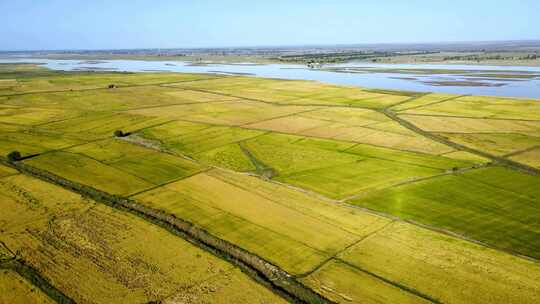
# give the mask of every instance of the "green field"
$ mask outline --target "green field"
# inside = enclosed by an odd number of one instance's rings
[[[23,159],[12,158],[12,166],[27,165],[56,175],[51,179],[33,177],[0,164],[0,259],[17,258],[38,271],[51,285],[79,303],[147,303],[152,300],[175,303],[284,303],[271,278],[259,277],[266,284],[257,284],[253,273],[241,271],[225,259],[189,242],[186,236],[155,226],[155,213],[170,221],[185,221],[218,239],[246,251],[248,264],[260,257],[302,285],[337,303],[538,303],[540,299],[540,153],[540,109],[537,100],[432,94],[363,89],[312,82],[235,76],[156,73],[53,72],[34,65],[0,65],[0,153],[4,162],[11,151],[19,151]],[[19,303],[51,300],[13,270],[0,269],[0,302]],[[60,180],[78,183],[72,192],[49,183]],[[84,185],[105,192],[93,201]],[[133,199],[120,210],[110,208],[123,198]],[[196,242],[209,242],[199,234],[193,234]],[[115,195],[113,204],[106,194]]]
[[[540,190],[540,178],[517,173],[503,168],[494,167],[471,171],[457,175],[443,176],[372,193],[350,202],[360,206],[438,227],[462,234],[480,241],[536,258],[540,258],[540,226],[538,221]]]

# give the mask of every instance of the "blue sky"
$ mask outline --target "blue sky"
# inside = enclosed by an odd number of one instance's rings
[[[35,49],[95,49],[199,47],[368,43],[417,42],[540,39],[540,0],[514,0],[510,1],[486,0],[399,0],[358,1],[346,0],[271,0],[202,0],[196,1],[184,0],[170,1],[116,0],[112,1],[96,0],[0,0],[0,9],[2,16],[0,30],[0,50]]]

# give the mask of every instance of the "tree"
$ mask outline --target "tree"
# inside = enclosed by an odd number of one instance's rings
[[[12,161],[17,161],[21,159],[22,157],[20,152],[18,151],[11,151],[7,156],[8,160],[14,162]]]
[[[126,135],[122,132],[124,131],[119,130],[115,130],[117,131],[114,131],[114,136],[117,137],[123,137]]]

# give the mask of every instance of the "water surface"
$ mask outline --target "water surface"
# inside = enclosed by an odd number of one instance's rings
[[[157,71],[172,72],[203,73],[216,73],[300,80],[314,80],[333,84],[359,86],[359,87],[427,92],[433,92],[459,94],[535,98],[540,99],[540,76],[528,79],[496,79],[488,77],[475,77],[470,75],[448,74],[432,74],[408,72],[402,74],[394,72],[390,73],[377,71],[384,68],[397,69],[465,70],[474,73],[501,71],[506,71],[514,73],[540,73],[540,67],[502,66],[446,65],[424,64],[396,64],[350,63],[324,66],[330,68],[342,69],[347,67],[373,70],[368,72],[340,72],[317,69],[310,69],[302,65],[282,64],[194,64],[185,62],[171,61],[113,60],[98,60],[94,61],[39,59],[16,58],[18,59],[0,59],[0,63],[28,62],[42,64],[49,69],[70,71],[79,70],[117,71],[138,72],[153,72]]]

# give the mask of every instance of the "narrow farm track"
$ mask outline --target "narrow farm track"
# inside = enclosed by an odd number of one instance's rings
[[[404,127],[416,133],[440,143],[444,144],[453,148],[457,150],[464,151],[478,155],[489,159],[500,164],[520,171],[535,175],[540,175],[540,169],[539,169],[523,164],[501,157],[496,156],[492,154],[462,145],[451,141],[441,136],[423,130],[418,127],[410,122],[400,117],[393,112],[387,109],[384,109],[379,111],[379,112],[384,114],[391,119],[397,122]]]
[[[411,107],[399,111],[405,111],[422,107],[429,106],[442,103],[460,98],[468,96],[471,96],[469,95],[458,95],[453,97],[452,97],[434,102]],[[409,102],[408,100],[403,102],[402,102],[392,105],[389,107],[388,108],[390,109],[396,106]],[[418,97],[414,99],[418,99],[420,97]],[[425,96],[429,95],[428,93],[427,95],[423,95]]]
[[[285,271],[258,256],[243,249],[227,241],[220,239],[191,223],[159,210],[144,206],[133,200],[104,192],[66,179],[46,171],[18,162],[10,162],[0,157],[0,163],[16,169],[25,174],[62,187],[114,208],[131,213],[151,223],[158,225],[211,253],[236,265],[252,278],[292,303],[335,303],[302,284]]]

